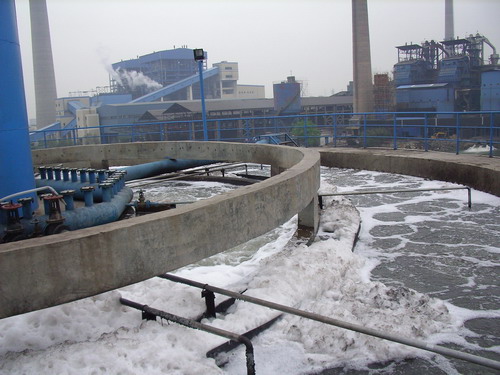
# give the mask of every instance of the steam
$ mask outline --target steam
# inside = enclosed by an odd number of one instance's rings
[[[109,75],[121,86],[128,86],[132,90],[133,90],[139,87],[146,87],[150,91],[157,90],[163,87],[161,84],[148,77],[141,72],[138,72],[133,70],[129,71],[119,68],[115,70],[109,61],[109,52],[107,48],[103,46],[98,46],[97,53],[101,56],[101,61]]]
[[[164,87],[159,83],[146,76],[141,72],[133,71],[127,71],[120,68],[115,70],[109,65],[108,71],[110,74],[121,86],[125,86],[125,84],[133,90],[144,85],[147,89],[156,90]]]
[[[103,57],[102,62],[110,76],[121,86],[127,86],[133,90],[139,87],[144,86],[151,91],[161,89],[163,86],[142,73],[134,70],[127,71],[119,68],[115,70],[111,65],[108,60],[109,59]]]

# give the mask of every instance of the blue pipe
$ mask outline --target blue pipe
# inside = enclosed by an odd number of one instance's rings
[[[22,71],[21,57],[17,26],[16,13],[14,0],[1,0],[0,5],[0,59],[1,63],[0,86],[0,162],[0,197],[8,196],[17,192],[35,188],[31,155],[28,122]],[[29,196],[35,197],[35,193]]]
[[[66,211],[72,211],[74,208],[74,200],[73,196],[75,192],[74,190],[62,190],[64,191],[60,191],[60,193],[63,197],[64,201],[65,201]]]
[[[126,167],[119,169],[126,171],[125,181],[127,181],[155,176],[160,174],[177,171],[209,164],[212,164],[216,161],[202,160],[180,159],[171,159],[167,158],[159,161],[131,166]]]
[[[92,186],[86,186],[79,189],[83,192],[85,204],[85,207],[89,207],[93,206],[94,202],[93,191],[94,191],[94,187]]]
[[[164,173],[173,172],[181,170],[214,163],[214,161],[204,160],[176,159],[164,159],[159,161],[131,166],[120,169],[114,172],[112,176],[118,176],[121,172],[125,172],[124,176],[116,182],[112,190],[116,193],[125,185],[124,182],[127,181],[155,176]],[[101,170],[98,171],[99,178],[99,182],[89,183],[87,180],[88,169],[80,169],[80,181],[78,181],[77,169],[70,168],[71,177],[71,181],[57,180],[53,179],[53,168],[49,167],[41,167],[44,169],[39,171],[41,177],[46,176],[46,178],[35,179],[36,187],[50,186],[59,192],[63,190],[75,190],[74,198],[78,200],[84,200],[84,195],[80,189],[86,186],[92,186],[95,188],[93,197],[95,202],[102,202],[102,189],[99,185],[101,181],[102,176],[105,176],[105,172]]]
[[[90,207],[84,207],[72,210],[62,210],[61,214],[65,219],[62,225],[68,226],[70,230],[74,230],[106,224],[118,220],[130,201],[132,200],[133,194],[132,189],[125,187],[117,194],[113,198],[110,202],[94,204]],[[26,233],[31,233],[35,230],[33,221],[22,218],[20,221]],[[46,220],[50,217],[47,214],[42,216],[37,217],[39,224],[44,231],[47,226]],[[0,224],[0,236],[4,234],[5,225]]]
[[[74,197],[77,200],[84,200],[84,195],[80,188],[88,186],[92,186],[95,188],[94,195],[94,201],[98,202],[102,201],[102,190],[98,187],[98,183],[93,184],[77,182],[59,180],[37,179],[35,181],[37,187],[49,186],[53,188],[58,192],[66,190],[75,190]]]

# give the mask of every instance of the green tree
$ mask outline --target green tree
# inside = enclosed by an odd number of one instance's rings
[[[296,119],[292,124],[292,129],[291,134],[294,138],[298,138],[300,144],[309,147],[314,147],[320,145],[320,138],[321,132],[319,128],[312,121],[308,119],[304,125],[304,119]],[[307,141],[304,137],[307,136]]]

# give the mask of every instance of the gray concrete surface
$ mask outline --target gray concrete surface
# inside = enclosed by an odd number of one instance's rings
[[[136,164],[165,157],[265,163],[285,171],[270,179],[176,209],[77,231],[0,245],[0,318],[11,316],[83,298],[141,281],[192,263],[235,246],[274,229],[298,213],[304,223],[317,223],[317,206],[310,203],[315,201],[320,182],[319,176],[320,160],[318,151],[280,146],[207,142],[152,142],[146,143],[81,146],[33,152],[34,165],[60,163],[84,166]]]
[[[334,148],[315,148],[321,155],[321,162],[323,166],[369,170],[408,175],[462,184],[500,197],[500,159],[474,155],[457,155],[449,153],[402,150],[358,149]]]

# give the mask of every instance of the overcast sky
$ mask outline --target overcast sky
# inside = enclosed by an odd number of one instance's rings
[[[291,73],[306,84],[306,94],[310,96],[326,96],[345,89],[352,76],[351,0],[47,0],[58,97],[62,97],[73,91],[88,90],[110,83],[105,65],[157,51],[186,45],[190,48],[204,48],[208,53],[208,66],[222,60],[239,62],[240,78],[239,83],[266,85],[266,97],[272,97],[272,84],[285,79]],[[395,46],[411,42],[419,43],[425,40],[442,40],[444,36],[444,0],[368,0],[372,65],[373,73],[390,72],[398,57]],[[461,37],[478,32],[484,35],[500,50],[500,0],[454,0],[455,35]],[[34,117],[35,108],[28,0],[16,0],[19,33],[29,116]],[[486,53],[491,55],[491,49],[487,48]]]

